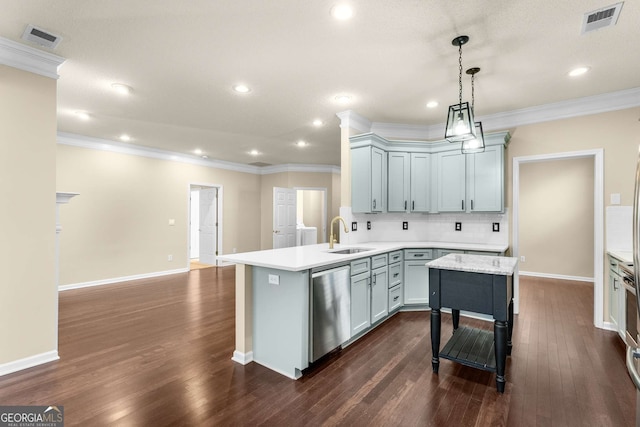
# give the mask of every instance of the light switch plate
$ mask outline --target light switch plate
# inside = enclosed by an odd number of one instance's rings
[[[367,221],[367,230],[371,230],[371,221]]]
[[[352,222],[351,227],[351,231],[357,231],[357,222]]]
[[[405,221],[402,224],[402,229],[404,230],[408,230],[408,223],[409,222]]]
[[[613,205],[620,205],[621,202],[620,193],[612,193],[610,196],[610,204]]]
[[[275,285],[279,285],[279,276],[274,274],[269,274],[268,277],[268,283],[271,284]]]
[[[498,222],[494,222],[493,224],[492,222],[492,228],[493,232],[499,232],[500,230],[500,224]]]
[[[461,231],[462,227],[461,222],[455,222],[455,231]]]

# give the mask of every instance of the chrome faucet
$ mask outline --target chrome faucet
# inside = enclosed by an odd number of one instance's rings
[[[333,232],[333,226],[336,221],[342,221],[344,228],[345,233],[348,233],[348,229],[346,224],[344,220],[341,216],[337,216],[332,219],[330,227],[329,244],[329,249],[333,249],[334,243],[338,242],[337,241],[336,237]]]

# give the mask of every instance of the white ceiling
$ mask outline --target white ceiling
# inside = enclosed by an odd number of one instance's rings
[[[191,0],[187,2],[164,0],[122,0],[100,1],[72,0],[0,0],[0,37],[28,44],[19,38],[29,23],[63,37],[56,50],[46,50],[67,59],[58,72],[58,131],[115,141],[122,132],[132,136],[131,144],[190,154],[198,147],[211,158],[245,164],[254,162],[340,165],[340,128],[336,113],[350,109],[373,122],[436,125],[444,122],[448,105],[457,102],[458,52],[450,40],[463,33],[471,37],[463,49],[463,69],[477,66],[483,70],[476,76],[476,115],[481,116],[640,87],[640,0],[625,0],[617,25],[581,36],[582,14],[613,4],[616,0],[503,0],[481,1],[421,0],[346,0],[356,10],[353,18],[345,23],[331,18],[330,9],[338,1],[271,0]],[[133,93],[125,98],[114,94],[109,85],[117,81],[133,87]],[[579,78],[569,78],[566,73],[578,65],[591,66],[591,72]],[[232,85],[242,82],[253,88],[251,94],[234,93]],[[346,106],[335,102],[336,94],[351,94],[354,100]],[[73,113],[80,110],[90,113],[92,119],[80,122]],[[465,99],[470,97],[469,78],[464,74]],[[311,144],[303,149],[293,146],[300,138]],[[435,110],[425,108],[430,99],[441,103]],[[326,124],[318,130],[311,122],[320,117]],[[251,148],[262,152],[258,157],[247,154]]]

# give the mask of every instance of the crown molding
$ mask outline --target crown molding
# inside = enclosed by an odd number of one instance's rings
[[[0,37],[0,64],[5,65],[51,78],[55,79],[59,79],[58,68],[65,62],[65,58],[24,45],[5,38]]]
[[[365,133],[371,131],[372,122],[362,116],[358,114],[352,110],[348,110],[341,112],[337,113],[336,115],[341,121],[340,128],[345,129],[353,129],[357,131]]]
[[[261,167],[211,159],[205,159],[195,156],[163,150],[129,144],[125,144],[114,141],[61,132],[57,134],[57,144],[67,145],[96,150],[113,152],[124,154],[185,163],[212,168],[259,175],[263,175],[286,172],[334,173],[339,174],[341,169],[336,166],[326,165],[287,164]]]
[[[519,126],[545,122],[613,111],[636,107],[640,106],[640,87],[610,93],[580,98],[489,115],[476,117],[477,121],[481,121],[485,132],[495,131],[514,128]],[[427,125],[409,125],[393,123],[372,122],[369,130],[365,130],[362,132],[372,132],[389,139],[424,140],[443,139],[445,124]]]

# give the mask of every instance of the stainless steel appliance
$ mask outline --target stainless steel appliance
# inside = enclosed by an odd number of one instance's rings
[[[625,340],[628,346],[638,347],[638,317],[639,317],[638,313],[636,293],[635,287],[634,272],[633,266],[624,265],[620,265],[620,268],[622,275],[623,286],[625,291],[625,329],[626,333]]]
[[[350,266],[346,265],[328,270],[312,273],[311,296],[311,312],[310,361],[313,362],[350,339]]]
[[[633,213],[633,229],[632,233],[634,274],[633,275],[633,286],[635,290],[636,304],[636,319],[640,318],[640,313],[637,311],[640,306],[640,292],[638,288],[640,285],[640,192],[640,156],[639,154],[636,168],[634,198]],[[640,369],[640,348],[636,345],[627,346],[626,363],[628,371],[636,387],[636,427],[640,426],[640,377],[639,373]],[[638,343],[637,333],[636,335],[636,343]]]

